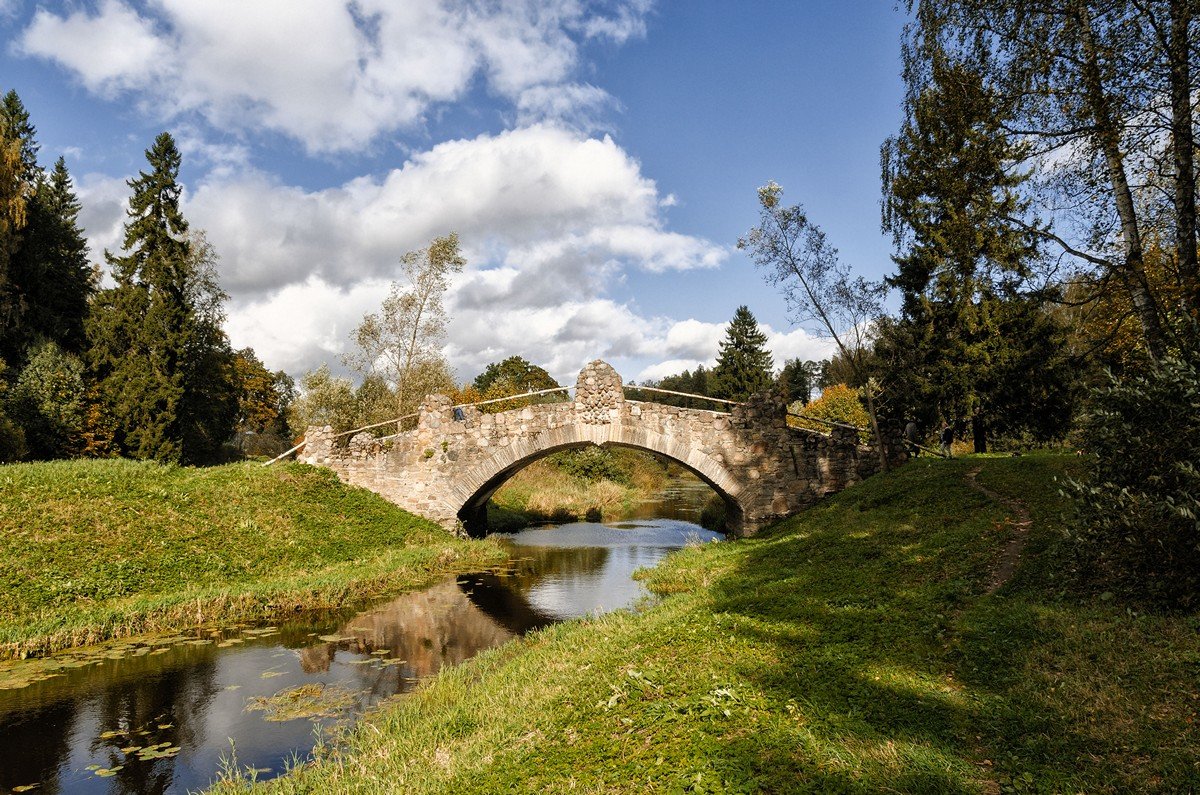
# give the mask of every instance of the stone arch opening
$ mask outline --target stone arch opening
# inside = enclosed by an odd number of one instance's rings
[[[515,474],[536,461],[561,451],[592,446],[625,448],[658,455],[682,467],[700,479],[726,504],[724,532],[730,535],[739,535],[745,511],[736,497],[740,490],[724,468],[707,457],[694,454],[678,456],[652,446],[618,441],[599,442],[583,439],[551,445],[513,460],[507,460],[507,455],[498,461],[493,461],[494,471],[490,476],[484,477],[464,501],[457,515],[467,533],[473,537],[484,537],[488,532],[486,512],[486,505],[497,490]],[[697,466],[698,457],[703,465]]]

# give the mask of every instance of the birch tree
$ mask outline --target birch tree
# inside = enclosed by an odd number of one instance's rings
[[[764,269],[767,281],[780,289],[787,303],[793,323],[816,323],[834,342],[843,360],[853,369],[866,403],[877,454],[883,471],[889,468],[879,424],[877,407],[878,383],[870,371],[871,350],[869,336],[872,326],[882,313],[882,300],[886,293],[885,285],[853,276],[848,266],[844,265],[820,228],[809,220],[801,205],[783,206],[781,186],[773,182],[759,189],[760,223],[738,241],[738,247],[747,251],[758,266]]]
[[[450,276],[461,271],[466,262],[460,252],[457,233],[434,239],[426,249],[405,253],[401,263],[407,282],[394,282],[378,313],[368,313],[352,334],[356,350],[345,358],[346,363],[364,376],[374,375],[383,379],[394,392],[397,417],[411,413],[415,402],[423,397],[425,382],[442,382],[441,378],[431,378],[431,374],[444,373],[448,370],[442,353],[448,320],[443,303]]]

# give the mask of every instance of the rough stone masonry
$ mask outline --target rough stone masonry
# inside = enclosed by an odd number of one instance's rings
[[[486,532],[486,503],[499,486],[524,466],[555,451],[592,444],[625,446],[653,452],[685,466],[712,487],[727,504],[727,533],[746,536],[878,471],[879,460],[872,446],[859,444],[857,431],[837,427],[827,434],[787,426],[785,397],[775,390],[759,394],[727,413],[626,400],[620,375],[608,364],[596,359],[579,373],[574,401],[536,405],[493,414],[465,406],[457,419],[449,397],[429,395],[422,404],[416,428],[383,441],[361,432],[340,447],[331,427],[309,427],[300,461],[333,469],[344,482],[370,489],[407,510],[426,517],[454,531],[480,535]],[[889,461],[897,465],[907,458],[899,427],[888,424],[884,432]]]

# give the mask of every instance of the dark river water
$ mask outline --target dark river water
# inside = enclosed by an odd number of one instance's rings
[[[309,755],[317,742],[379,702],[410,690],[424,678],[533,629],[572,618],[635,605],[648,596],[631,572],[653,565],[672,549],[722,538],[693,524],[708,489],[685,480],[638,514],[655,516],[610,524],[583,523],[532,529],[505,536],[513,559],[505,571],[448,578],[430,588],[390,599],[358,614],[312,618],[270,626],[196,630],[180,635],[82,650],[0,668],[0,792],[71,793],[169,793],[204,789],[223,767],[255,768],[260,779],[273,777]]]

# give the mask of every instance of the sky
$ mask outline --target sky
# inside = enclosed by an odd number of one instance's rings
[[[350,0],[110,0],[34,3],[0,0],[0,90],[15,89],[31,114],[46,167],[62,154],[75,180],[93,261],[119,250],[131,177],[147,167],[144,152],[163,129],[173,134],[183,154],[184,215],[216,248],[232,344],[253,347],[267,366],[298,376],[326,362],[338,373],[354,328],[403,276],[398,261],[438,236],[457,231],[468,263],[445,297],[450,319],[446,353],[460,381],[470,381],[489,363],[520,354],[569,385],[585,362],[602,357],[631,382],[713,363],[735,308],[747,304],[767,334],[774,361],[826,358],[832,346],[813,329],[794,324],[780,296],[735,244],[757,221],[756,188],[773,180],[783,186],[787,203],[801,203],[857,273],[876,279],[892,271],[890,240],[880,232],[878,147],[901,123],[900,37],[905,18],[890,0]]]

